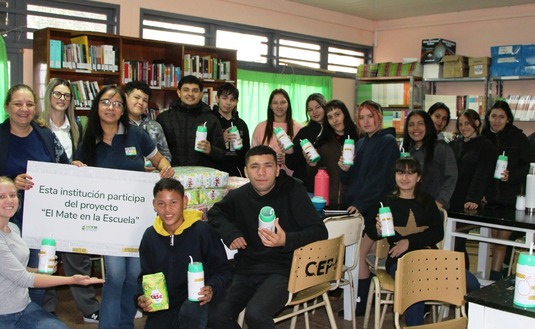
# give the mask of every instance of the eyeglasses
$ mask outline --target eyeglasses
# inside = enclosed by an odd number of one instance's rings
[[[73,94],[67,93],[62,93],[58,91],[54,91],[51,93],[54,98],[59,100],[60,99],[63,97],[66,101],[69,101],[71,99],[72,95]]]
[[[122,102],[116,101],[113,102],[108,99],[104,99],[99,101],[100,104],[105,107],[109,107],[111,104],[114,109],[123,109],[124,105]]]
[[[417,174],[417,172],[410,171],[400,170],[396,170],[396,174],[400,175],[404,175],[405,174],[410,175]]]

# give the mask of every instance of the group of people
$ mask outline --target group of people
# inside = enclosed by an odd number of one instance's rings
[[[146,116],[152,91],[145,83],[134,81],[122,87],[104,86],[93,101],[85,128],[76,120],[71,84],[65,79],[52,79],[45,92],[43,112],[38,110],[38,100],[31,87],[16,84],[9,90],[4,105],[9,117],[0,127],[0,180],[1,257],[11,265],[0,269],[0,285],[17,287],[16,295],[3,288],[1,295],[16,299],[15,306],[0,308],[0,324],[10,328],[21,328],[30,315],[35,323],[60,322],[42,307],[47,292],[43,288],[70,283],[74,299],[86,322],[99,322],[99,328],[132,328],[137,308],[147,312],[146,328],[237,328],[237,316],[244,308],[246,322],[253,328],[274,328],[273,318],[285,305],[292,251],[311,242],[327,238],[327,229],[310,201],[318,168],[325,168],[330,177],[329,196],[331,206],[364,215],[366,226],[360,249],[361,265],[379,236],[377,214],[380,202],[391,207],[397,234],[389,239],[390,249],[387,270],[395,276],[396,260],[407,252],[423,248],[434,248],[443,237],[443,224],[439,209],[476,209],[486,203],[513,205],[535,154],[522,131],[513,125],[514,117],[507,103],[498,100],[487,113],[483,122],[476,111],[466,109],[457,120],[458,138],[452,141],[443,134],[450,120],[450,111],[444,103],[433,104],[428,111],[414,110],[406,117],[402,144],[398,145],[394,128],[383,128],[383,111],[381,105],[369,100],[358,105],[354,123],[346,105],[338,99],[328,101],[320,94],[310,94],[305,103],[307,122],[303,125],[293,119],[290,97],[284,89],[274,89],[269,98],[266,120],[258,124],[249,139],[249,129],[236,110],[240,92],[233,84],[225,83],[217,92],[217,105],[212,109],[202,101],[203,82],[194,76],[185,76],[178,83],[177,99],[153,121]],[[26,191],[34,186],[33,179],[25,172],[28,160],[137,171],[159,170],[161,179],[153,189],[153,205],[157,216],[140,241],[139,258],[104,256],[106,271],[100,306],[91,284],[104,282],[90,277],[91,265],[87,254],[60,253],[66,277],[33,274],[31,269],[37,266],[37,250],[29,250],[21,239],[22,211],[17,211]],[[187,209],[188,200],[181,183],[172,178],[175,166],[207,166],[249,178],[249,183],[231,192],[207,212],[208,222],[201,221],[201,212]],[[142,275],[164,272],[169,292],[170,309],[154,312],[150,300],[142,294]],[[187,267],[191,257],[205,265],[205,285],[199,293],[199,303],[187,299]],[[359,266],[357,316],[364,313],[370,282],[370,272],[366,266]],[[260,208],[270,205],[277,215],[275,231],[257,228]],[[505,251],[502,247],[494,246],[491,279],[500,278]],[[509,158],[508,166],[500,179],[491,178],[497,155],[504,152]],[[354,165],[343,164],[342,151],[346,139],[356,140]],[[299,144],[304,139],[309,140],[322,158],[317,162],[311,162]],[[275,136],[274,129],[281,127],[293,141],[294,147],[285,149]],[[407,317],[407,324],[422,324],[421,308],[413,308]],[[228,261],[221,240],[228,248],[237,250],[233,268]],[[208,134],[205,140],[196,142],[196,126],[206,126]],[[234,149],[232,127],[237,127],[243,148]],[[507,239],[511,233],[506,230],[492,233]],[[400,147],[411,156],[401,158]],[[469,290],[478,285],[469,279]]]

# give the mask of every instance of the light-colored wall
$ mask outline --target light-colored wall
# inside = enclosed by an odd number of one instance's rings
[[[535,28],[535,5],[527,5],[435,15],[397,20],[375,22],[365,19],[315,8],[284,0],[198,0],[194,1],[144,0],[98,0],[121,5],[120,34],[139,38],[139,12],[141,7],[156,10],[206,18],[268,28],[364,45],[374,45],[374,54],[375,62],[388,61],[400,61],[404,57],[419,57],[422,39],[440,37],[457,42],[457,54],[471,56],[488,56],[490,45],[535,43],[533,32]],[[333,82],[333,97],[343,100],[351,110],[354,101],[354,80],[335,78]],[[525,94],[533,94],[535,83],[507,83],[505,92]],[[458,89],[466,89],[468,93],[480,93],[481,86],[474,84],[458,86],[440,86],[440,93],[458,93]],[[24,63],[24,81],[32,85],[31,51],[25,50]]]
[[[421,40],[432,38],[443,38],[456,42],[456,53],[470,57],[490,56],[490,47],[499,45],[522,44],[535,44],[534,30],[535,32],[535,4],[527,5],[435,15],[387,21],[376,22],[377,43],[374,48],[374,62],[400,61],[405,57],[413,57],[420,58]],[[483,83],[441,83],[436,86],[438,94],[482,94],[484,90]],[[527,95],[535,95],[535,80],[530,81],[504,82],[503,96],[514,94]],[[535,123],[517,122],[516,124],[528,134],[535,132]],[[494,87],[492,93],[496,92]]]
[[[149,1],[133,0],[98,0],[100,1],[120,5],[120,34],[125,36],[140,37],[139,21],[140,17],[140,8],[143,8],[192,16],[201,16],[205,18],[290,32],[363,45],[372,45],[374,35],[374,22],[364,19],[303,5],[285,0],[206,0],[184,1],[154,0]],[[344,101],[350,109],[354,101],[354,80],[335,78],[333,82],[334,86],[333,96]],[[32,58],[32,49],[25,49],[23,81],[29,85],[33,85]]]

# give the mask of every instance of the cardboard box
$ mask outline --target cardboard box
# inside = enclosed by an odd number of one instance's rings
[[[443,77],[443,65],[440,63],[430,63],[428,64],[424,64],[423,67],[423,78],[426,79],[438,79]]]
[[[443,70],[443,78],[451,78],[466,77],[468,73],[468,61],[467,57],[459,55],[451,55],[449,56],[444,56],[441,61],[444,65]]]
[[[445,56],[454,55],[456,51],[456,44],[455,42],[440,38],[434,38],[432,39],[426,39],[422,40],[421,53],[421,58],[420,60],[422,64],[431,63],[438,63]]]
[[[468,62],[469,66],[469,77],[487,77],[489,74],[489,69],[491,61],[492,60],[488,57],[476,57],[472,58],[469,58]]]

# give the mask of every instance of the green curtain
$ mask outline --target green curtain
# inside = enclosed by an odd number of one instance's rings
[[[292,115],[294,120],[303,123],[306,121],[306,100],[309,95],[313,93],[322,93],[329,101],[332,97],[332,77],[328,76],[313,76],[289,74],[279,74],[260,72],[245,70],[238,70],[238,79],[237,86],[240,92],[238,107],[239,115],[248,125],[251,135],[258,123],[267,119],[268,100],[271,93],[274,89],[281,88],[287,91],[290,97],[292,108]]]
[[[4,110],[4,106],[3,106],[6,94],[9,88],[8,81],[8,62],[7,53],[6,49],[5,42],[2,36],[0,36],[0,123],[4,121],[6,117],[6,114]]]

